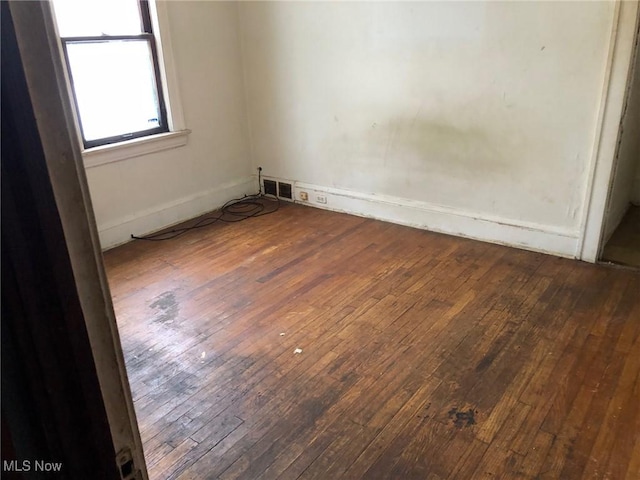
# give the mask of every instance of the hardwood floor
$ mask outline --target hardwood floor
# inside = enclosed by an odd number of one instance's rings
[[[590,264],[289,204],[273,214],[230,225],[215,225],[167,242],[133,242],[104,254],[151,480],[204,478],[435,479],[507,478],[512,479],[640,479],[640,273]]]

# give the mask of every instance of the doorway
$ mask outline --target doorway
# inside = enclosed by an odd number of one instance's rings
[[[144,480],[148,478],[111,300],[104,270],[96,226],[67,92],[62,87],[62,67],[49,2],[2,2],[2,198],[3,228],[2,266],[3,442],[8,435],[12,458],[4,466],[12,479],[46,459],[48,471],[63,471],[62,478],[96,478],[130,480]]]
[[[640,33],[640,27],[636,26],[636,32],[634,57],[631,68],[622,119],[620,126],[615,166],[608,198],[604,224],[603,243],[604,247],[599,261],[632,267],[640,268],[640,58],[638,44]]]

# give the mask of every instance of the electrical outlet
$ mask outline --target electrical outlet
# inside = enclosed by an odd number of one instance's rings
[[[301,201],[308,201],[309,197],[307,192],[306,191],[303,191],[299,192],[299,197]]]
[[[321,195],[319,194],[317,195],[316,196],[316,200],[318,203],[325,204],[327,203],[327,198],[325,195]]]

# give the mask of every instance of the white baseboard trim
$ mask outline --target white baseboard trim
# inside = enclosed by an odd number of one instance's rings
[[[504,245],[576,259],[579,235],[578,230],[518,221],[494,216],[466,211],[393,196],[366,194],[347,190],[321,186],[300,182],[294,182],[294,196],[296,203],[387,221],[393,223]],[[307,192],[309,201],[300,201],[302,191]],[[318,202],[318,194],[325,199],[326,203]]]
[[[145,210],[136,213],[102,225],[98,225],[101,244],[103,250],[117,246],[131,240],[131,234],[139,236],[151,233],[190,219],[216,209],[231,199],[257,193],[257,185],[255,180],[251,175],[236,181],[229,182],[209,190],[185,197]]]

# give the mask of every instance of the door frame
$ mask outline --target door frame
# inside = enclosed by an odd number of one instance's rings
[[[588,170],[587,185],[576,257],[587,262],[595,263],[599,260],[604,244],[603,240],[608,202],[614,178],[616,157],[624,106],[628,97],[636,42],[637,27],[640,20],[639,1],[617,0],[615,7],[602,91],[597,125],[591,161]]]
[[[88,185],[66,82],[60,47],[56,34],[51,6],[48,1],[27,2],[11,0],[8,5],[15,30],[15,35],[50,182],[61,223],[94,361],[118,465],[133,467],[132,474],[126,477],[141,480],[148,480],[144,455],[112,302],[103,262],[97,227],[90,198]]]

